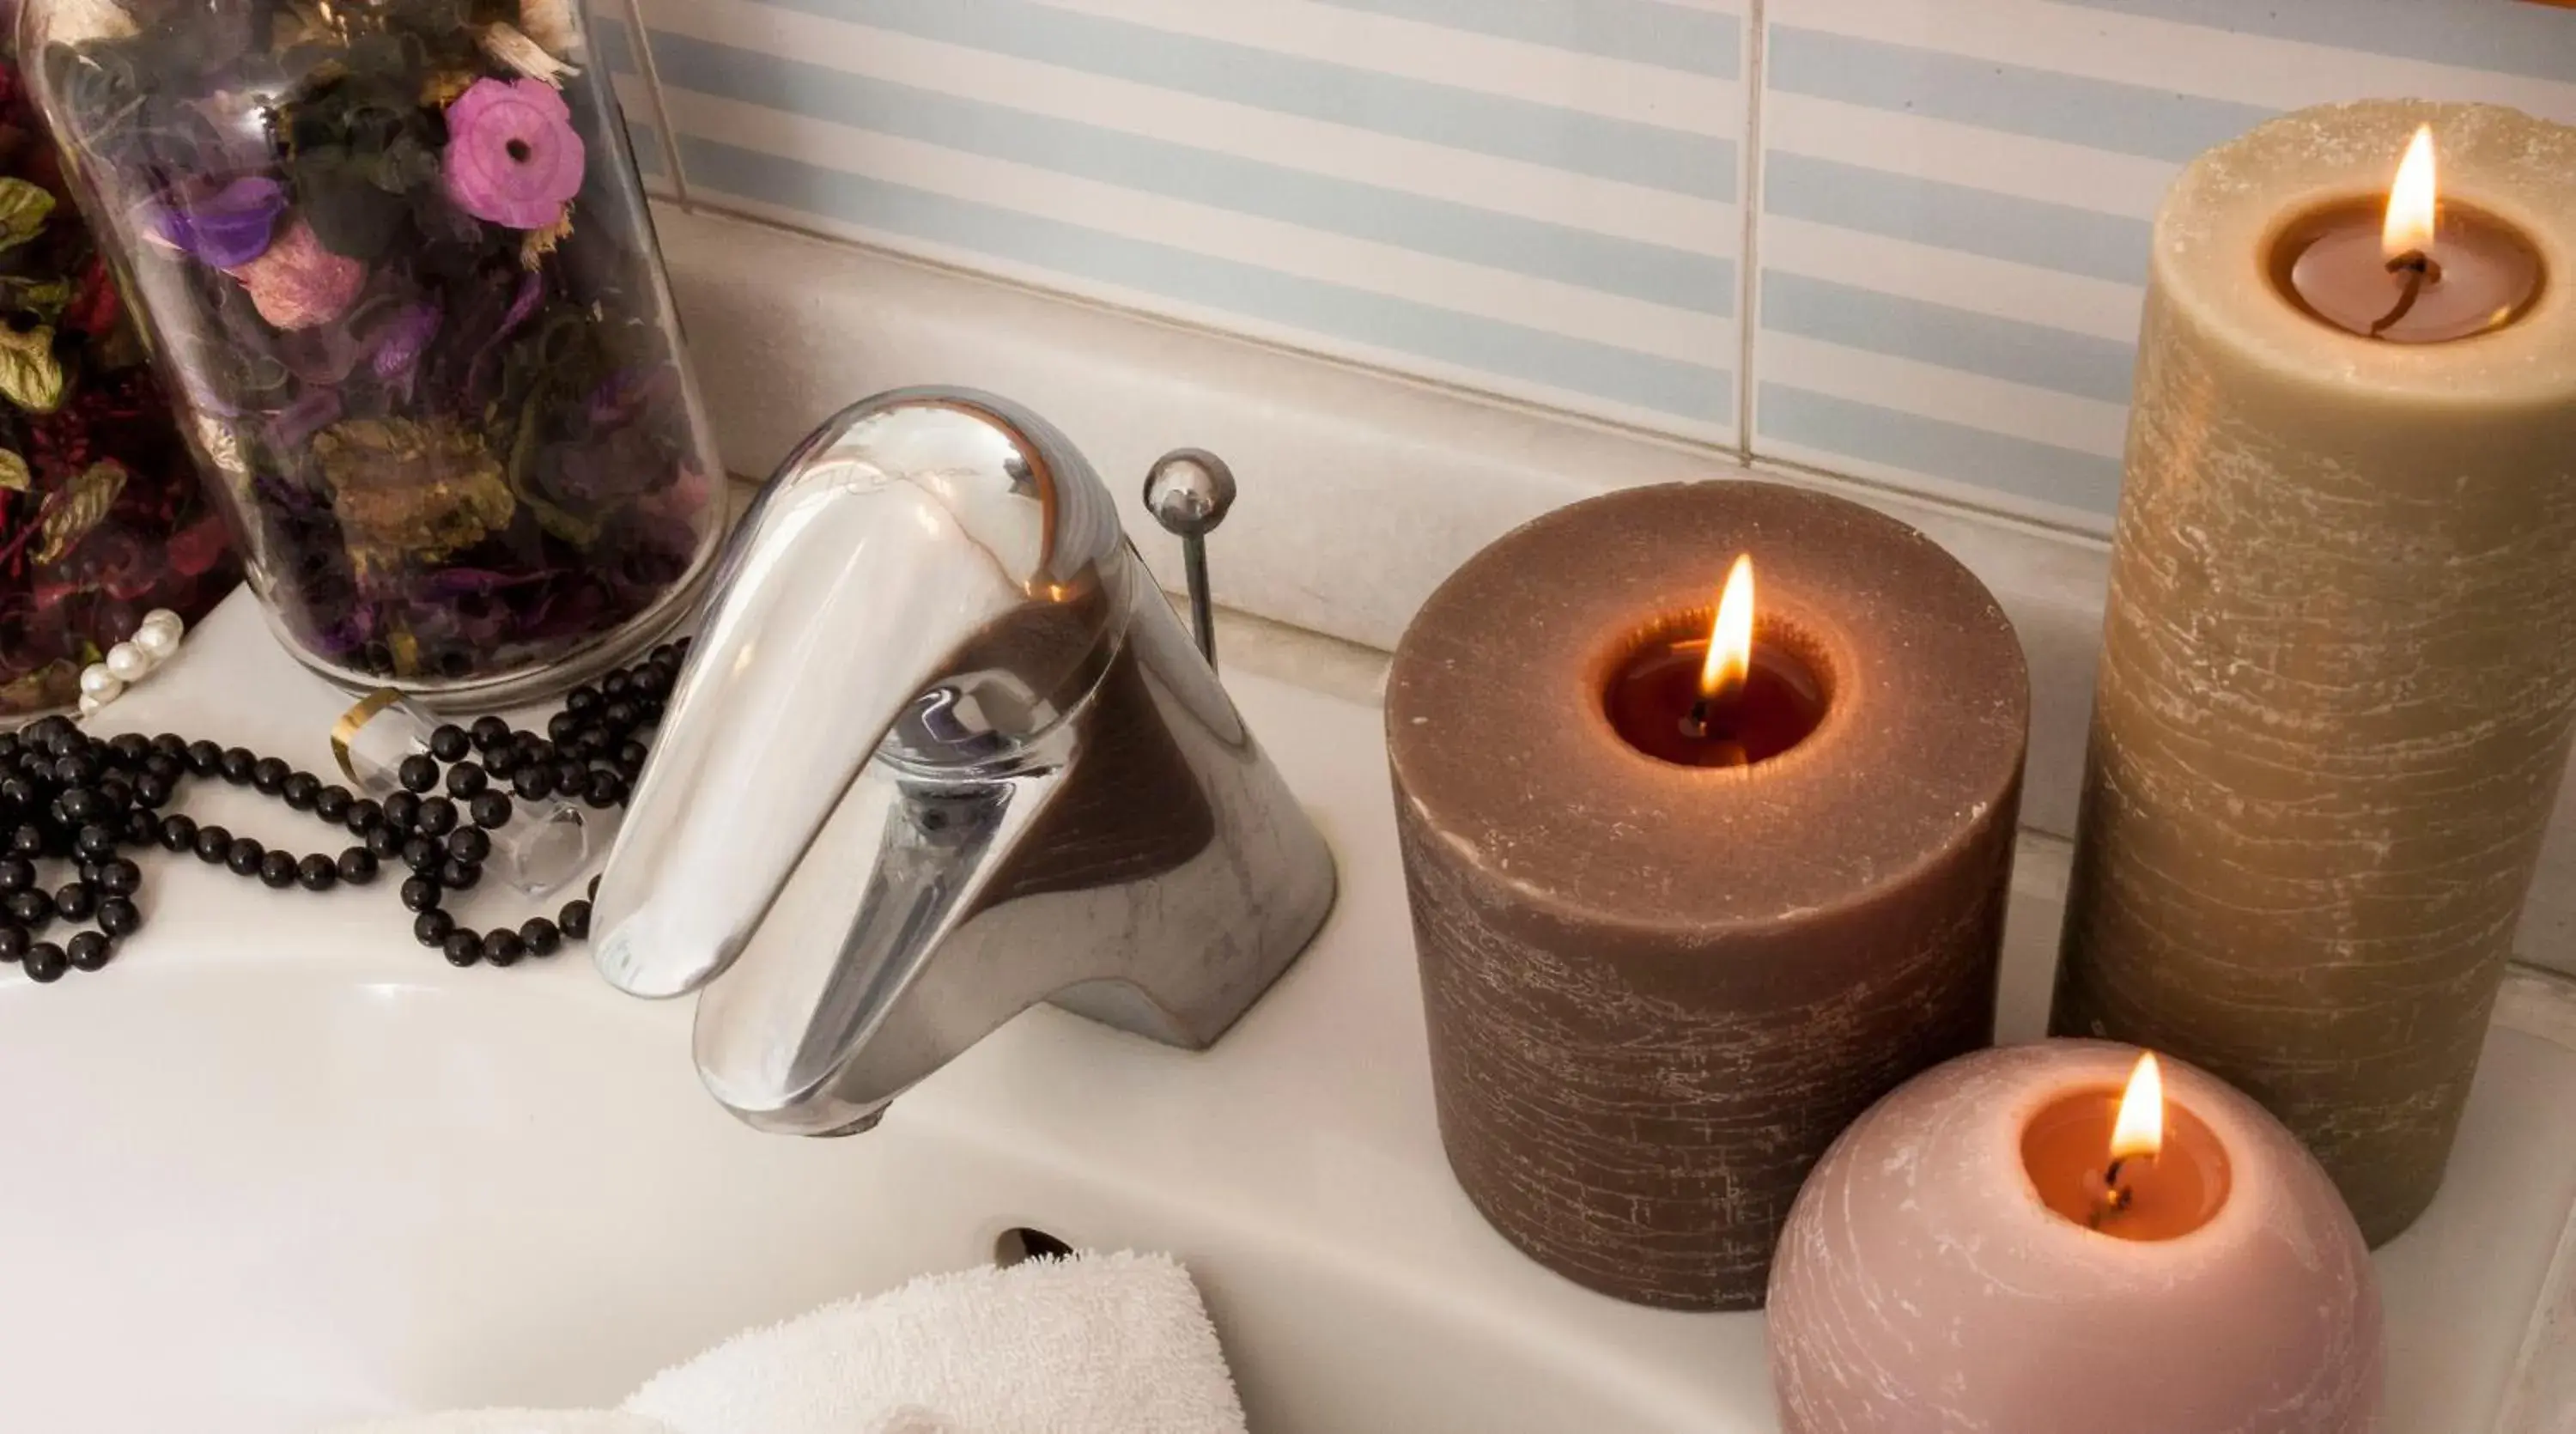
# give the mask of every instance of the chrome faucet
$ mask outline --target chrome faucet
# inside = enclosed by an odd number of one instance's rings
[[[832,418],[785,461],[736,531],[596,896],[597,966],[621,990],[653,998],[699,991],[694,1056],[709,1091],[752,1126],[822,1136],[867,1130],[895,1097],[1029,1006],[1048,1001],[1131,1032],[1193,1049],[1216,1041],[1294,959],[1324,921],[1336,889],[1331,856],[1125,538],[1107,490],[1062,433],[1007,401],[963,390],[908,389],[865,400]]]

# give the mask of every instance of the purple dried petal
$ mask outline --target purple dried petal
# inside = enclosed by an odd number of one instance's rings
[[[277,358],[296,378],[307,384],[335,385],[345,380],[355,367],[364,348],[355,336],[335,324],[281,334],[269,345]]]
[[[286,193],[278,181],[260,176],[236,179],[210,194],[194,199],[166,198],[146,203],[144,220],[160,238],[189,255],[216,268],[228,269],[249,263],[269,250],[276,222],[286,207]]]
[[[619,425],[650,409],[677,399],[677,372],[665,363],[647,367],[622,369],[601,382],[590,397],[586,406],[588,420],[595,428]]]
[[[370,361],[372,370],[380,380],[391,381],[410,372],[417,363],[424,349],[438,331],[441,321],[440,310],[434,305],[423,302],[408,306],[379,328],[375,337],[375,349]]]
[[[516,293],[499,327],[476,354],[469,367],[466,388],[469,393],[482,393],[489,366],[495,362],[501,343],[538,308],[544,293],[543,280],[535,271],[522,273]]]
[[[502,324],[500,336],[505,336],[514,330],[534,312],[542,298],[543,282],[537,273],[532,271],[523,274],[516,294]]]
[[[308,390],[271,418],[271,430],[274,441],[282,447],[299,447],[307,440],[339,419],[343,408],[339,392],[334,388],[318,387]]]

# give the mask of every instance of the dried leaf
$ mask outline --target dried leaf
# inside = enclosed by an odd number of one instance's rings
[[[568,59],[577,57],[581,50],[581,30],[575,9],[575,0],[523,0],[518,29],[554,56]]]
[[[29,492],[32,480],[31,470],[24,457],[13,451],[0,449],[0,489],[19,492]]]
[[[66,280],[40,280],[19,276],[0,278],[0,300],[9,310],[32,313],[43,323],[56,323],[73,298],[72,285]]]
[[[54,45],[85,46],[93,42],[131,37],[139,31],[136,23],[126,11],[112,0],[59,0],[46,18],[46,39]]]
[[[509,522],[518,507],[499,462],[477,436],[448,426],[389,418],[342,421],[322,431],[311,441],[314,458],[333,493],[333,508],[354,563],[363,571],[401,566],[408,560],[435,561],[471,544]]]
[[[565,209],[554,223],[543,228],[527,231],[523,236],[520,256],[523,267],[531,271],[539,268],[543,257],[552,252],[573,230],[570,204]]]
[[[302,45],[345,46],[349,39],[345,21],[330,7],[307,4],[295,4],[281,7],[273,13],[271,27],[271,50],[280,52]]]
[[[69,481],[50,498],[38,523],[42,540],[34,559],[40,565],[56,562],[77,546],[109,514],[127,479],[127,470],[113,460],[100,460]]]
[[[520,74],[560,89],[563,78],[581,73],[579,67],[558,59],[544,47],[509,23],[495,23],[483,27],[477,37],[481,49],[494,61]]]
[[[427,106],[443,109],[470,88],[479,75],[471,70],[430,71],[422,81],[421,102]]]
[[[25,411],[42,415],[53,412],[62,402],[66,386],[66,373],[53,351],[54,331],[50,326],[40,325],[21,332],[0,326],[0,394]]]
[[[0,251],[14,248],[35,238],[56,205],[54,197],[41,186],[20,178],[0,178]]]
[[[87,351],[93,357],[96,369],[115,371],[135,367],[147,361],[150,356],[142,345],[139,330],[131,323],[117,323],[103,338],[93,339],[93,347]]]
[[[532,472],[538,456],[539,415],[550,393],[542,384],[531,390],[521,412],[508,465],[508,479],[520,503],[530,511],[541,528],[580,549],[587,550],[599,539],[599,523],[577,515],[542,497],[533,483]]]

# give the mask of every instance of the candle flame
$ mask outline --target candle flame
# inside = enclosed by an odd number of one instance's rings
[[[2111,1143],[2111,1157],[2115,1162],[2141,1158],[2154,1159],[2161,1151],[2165,1107],[2160,1068],[2153,1053],[2142,1053],[2129,1079],[2119,1107]]]
[[[2383,230],[2383,257],[2392,261],[2411,253],[2428,251],[2435,239],[2438,198],[2436,155],[2432,130],[2429,124],[2419,127],[2405,153],[2390,192]]]
[[[1716,700],[1740,689],[1748,677],[1754,625],[1754,578],[1750,555],[1738,555],[1730,571],[1713,620],[1709,644],[1699,679],[1701,697]]]

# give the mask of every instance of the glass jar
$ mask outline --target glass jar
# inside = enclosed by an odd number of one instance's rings
[[[10,51],[0,44],[0,722],[74,706],[82,669],[134,634],[148,610],[167,607],[193,623],[238,580],[237,565],[105,265],[76,207]]]
[[[305,663],[353,688],[397,687],[439,707],[498,705],[543,696],[617,663],[676,619],[706,567],[721,521],[721,472],[685,360],[649,219],[604,68],[594,63],[578,0],[28,0],[20,36],[39,100],[70,160],[85,208],[114,245],[162,371],[274,628]]]

